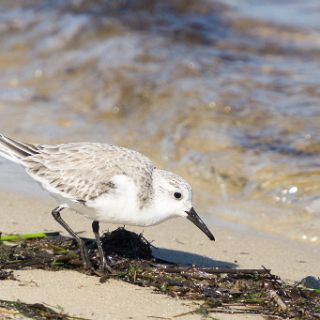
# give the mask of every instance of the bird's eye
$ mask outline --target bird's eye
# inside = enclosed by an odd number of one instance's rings
[[[182,198],[182,194],[180,192],[176,192],[175,191],[174,196],[176,199],[181,199]]]

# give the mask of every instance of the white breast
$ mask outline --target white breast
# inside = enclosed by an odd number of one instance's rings
[[[95,219],[106,222],[110,222],[137,225],[137,221],[141,219],[141,213],[139,209],[137,196],[138,192],[138,188],[131,177],[124,175],[116,175],[112,180],[116,187],[115,189],[110,190],[110,192],[103,194],[99,197],[93,200],[86,203],[87,207],[94,209],[96,215]]]

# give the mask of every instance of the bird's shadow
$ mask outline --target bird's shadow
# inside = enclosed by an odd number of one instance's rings
[[[163,248],[152,247],[152,254],[155,258],[167,263],[178,264],[178,265],[187,266],[193,265],[197,267],[218,268],[223,268],[227,269],[236,268],[238,265],[234,263],[219,260],[215,260],[204,256],[193,253]]]

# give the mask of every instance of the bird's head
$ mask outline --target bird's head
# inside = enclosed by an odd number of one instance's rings
[[[158,209],[162,211],[167,213],[168,217],[173,216],[178,216],[185,217],[197,226],[201,230],[207,235],[210,240],[216,240],[206,225],[196,212],[193,207],[192,200],[192,189],[190,185],[181,177],[177,175],[167,171],[155,169],[153,177],[154,181],[154,185],[155,195],[154,199],[156,202]]]

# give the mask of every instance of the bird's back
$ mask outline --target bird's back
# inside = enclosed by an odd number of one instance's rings
[[[53,193],[57,193],[68,199],[83,202],[97,198],[100,195],[109,192],[116,187],[112,182],[112,178],[117,175],[125,175],[130,177],[137,185],[141,197],[147,197],[152,191],[152,173],[155,167],[153,163],[147,157],[136,151],[122,147],[112,145],[97,143],[84,142],[55,145],[34,145],[21,143],[11,139],[4,137],[6,140],[0,142],[0,153],[2,148],[6,154],[13,154],[18,163],[24,166],[28,174],[41,184],[44,188]],[[15,161],[7,156],[10,160]]]

